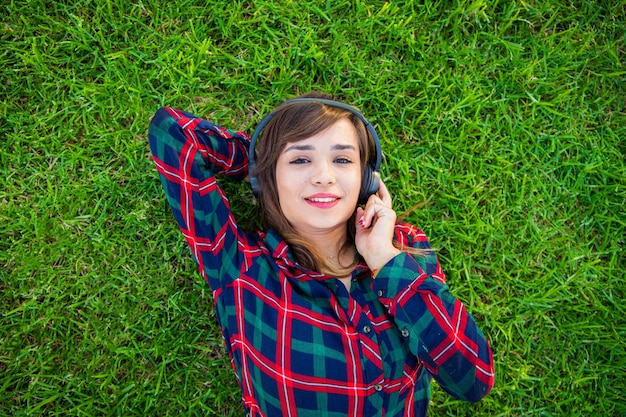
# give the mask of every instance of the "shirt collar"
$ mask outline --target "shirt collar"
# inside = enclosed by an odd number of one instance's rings
[[[284,263],[289,267],[294,268],[300,271],[300,275],[305,272],[303,267],[297,264],[287,243],[275,229],[270,229],[262,236],[272,257],[276,260]],[[312,271],[308,271],[307,277],[318,280],[322,280],[332,278],[330,276]],[[363,271],[369,271],[367,264],[362,260],[355,266],[356,275],[360,275]]]
[[[269,229],[263,237],[270,253],[273,258],[277,260],[281,260],[289,264],[294,264],[296,263],[294,258],[292,252],[284,239],[273,229]]]

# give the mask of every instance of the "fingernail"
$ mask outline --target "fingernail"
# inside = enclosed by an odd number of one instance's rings
[[[358,221],[359,224],[363,227],[364,227],[364,216],[361,216]]]

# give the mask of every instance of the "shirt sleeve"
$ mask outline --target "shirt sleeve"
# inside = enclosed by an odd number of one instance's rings
[[[450,294],[443,272],[433,251],[422,256],[403,252],[392,259],[379,271],[372,285],[382,302],[394,318],[396,324],[409,345],[410,350],[418,357],[444,390],[457,398],[469,401],[478,401],[490,391],[494,383],[493,356],[488,342],[463,304]],[[417,229],[412,229],[412,241],[408,243],[414,247],[429,250],[430,246],[424,234]]]
[[[216,174],[242,179],[247,175],[249,138],[246,134],[229,130],[180,110],[164,107],[157,111],[149,126],[148,135],[151,150],[166,196],[178,225],[189,245],[202,275],[214,291],[239,275],[240,264],[245,260],[242,249],[244,237],[237,226],[226,197],[216,182]]]

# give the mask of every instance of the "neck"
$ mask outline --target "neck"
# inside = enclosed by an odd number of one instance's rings
[[[321,254],[328,259],[338,259],[342,256],[341,251],[344,247],[347,237],[347,228],[339,228],[333,230],[325,231],[309,232],[305,234],[300,234],[316,247]]]

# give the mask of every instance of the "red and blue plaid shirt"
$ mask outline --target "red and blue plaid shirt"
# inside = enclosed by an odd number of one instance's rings
[[[252,233],[240,229],[223,192],[216,182],[216,174],[242,180],[247,175],[249,135],[223,128],[179,110],[163,107],[154,116],[149,129],[150,146],[166,195],[179,226],[192,251],[201,273],[212,289],[215,307],[225,343],[242,392],[244,405],[251,416],[426,416],[430,393],[430,381],[433,376],[445,391],[460,399],[476,402],[489,392],[494,382],[493,359],[488,343],[463,304],[449,293],[442,270],[435,255],[415,256],[405,253],[396,256],[373,277],[366,264],[362,262],[354,269],[350,291],[336,278],[303,268],[294,259],[286,242],[274,231]],[[395,238],[405,246],[430,249],[427,239],[421,230],[406,224],[397,224]]]

